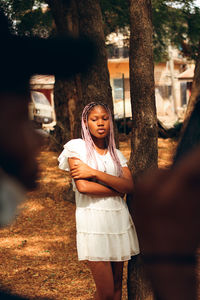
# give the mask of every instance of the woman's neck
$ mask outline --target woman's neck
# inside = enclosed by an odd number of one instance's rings
[[[105,152],[105,150],[107,147],[105,139],[98,139],[94,137],[93,136],[93,140],[95,147],[95,148],[97,151],[97,153],[99,149],[99,152],[101,155],[100,151],[101,153],[103,149]]]

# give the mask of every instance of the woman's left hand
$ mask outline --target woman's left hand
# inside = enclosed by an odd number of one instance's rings
[[[80,179],[93,178],[94,176],[94,169],[93,169],[86,164],[81,161],[82,160],[76,159],[75,159],[72,167],[71,170],[70,174],[73,179]]]

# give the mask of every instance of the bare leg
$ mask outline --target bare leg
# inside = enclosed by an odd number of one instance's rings
[[[114,285],[113,274],[111,264],[110,262],[95,262],[89,261],[88,263],[92,273],[96,286],[96,290],[97,290],[94,297],[95,300],[113,300],[114,298]]]
[[[114,285],[114,300],[120,300],[122,296],[122,286],[123,272],[123,268],[124,262],[112,262],[111,264],[113,273]]]

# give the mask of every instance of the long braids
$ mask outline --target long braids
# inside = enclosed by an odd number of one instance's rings
[[[98,168],[97,161],[96,159],[94,149],[95,151],[95,146],[88,127],[88,117],[89,113],[94,107],[99,106],[103,107],[108,113],[109,117],[110,127],[109,136],[106,137],[106,142],[108,149],[117,171],[117,175],[120,176],[122,175],[122,169],[119,158],[117,154],[115,142],[114,137],[114,131],[112,117],[111,112],[109,108],[106,104],[99,102],[92,102],[85,106],[85,107],[82,113],[82,119],[81,123],[82,127],[82,137],[86,144],[87,153],[87,157],[88,161],[89,161],[93,160],[95,164],[95,167]]]

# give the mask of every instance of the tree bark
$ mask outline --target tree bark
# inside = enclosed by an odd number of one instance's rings
[[[108,104],[113,112],[113,104],[107,64],[107,58],[100,5],[98,0],[87,0],[83,1],[75,0],[47,0],[52,13],[56,28],[57,34],[70,34],[77,37],[88,37],[94,40],[98,48],[98,55],[96,63],[92,66],[90,68],[86,74],[77,74],[69,80],[56,80],[55,87],[55,106],[57,122],[53,136],[53,141],[54,149],[61,150],[64,144],[71,139],[81,137],[81,114],[84,106],[90,102],[95,101],[100,101]],[[68,191],[68,197],[72,202],[74,198],[74,193],[71,187]]]
[[[153,47],[152,36],[152,15],[151,10],[152,8],[150,0],[130,0],[130,82],[131,100],[133,120],[131,144],[131,155],[129,165],[133,174],[135,181],[147,170],[157,168],[157,120],[155,102],[154,79]],[[128,293],[129,299],[145,300],[151,294],[151,290],[149,284],[144,275],[143,265],[140,258],[134,258],[129,262],[128,271]]]
[[[105,39],[103,30],[103,26],[101,10],[99,0],[88,0],[82,1],[76,0],[77,7],[79,19],[79,37],[90,37],[94,41],[97,46],[98,52],[97,56],[96,63],[90,67],[89,71],[85,75],[81,74],[77,79],[77,85],[79,88],[79,94],[81,94],[81,101],[79,101],[79,108],[76,112],[79,121],[76,125],[76,131],[80,130],[80,124],[81,114],[84,106],[93,101],[98,102],[102,102],[108,104],[113,113],[113,105],[112,94],[107,63],[107,53],[105,43]]]
[[[57,124],[54,135],[58,149],[70,139],[80,137],[80,127],[81,113],[84,106],[88,103],[94,101],[100,101],[108,104],[113,112],[113,106],[112,95],[109,78],[109,74],[107,64],[107,54],[106,52],[101,11],[98,0],[84,0],[86,1],[70,0],[66,1],[60,0],[49,0],[48,2],[52,12],[58,34],[62,34],[67,33],[75,36],[92,38],[98,47],[98,55],[96,63],[90,67],[89,71],[84,75],[80,74],[75,75],[71,80],[59,81],[56,80],[55,89],[55,105],[57,120]]]
[[[54,131],[52,137],[53,141],[52,146],[57,150],[62,149],[64,143],[66,143],[70,139],[80,137],[80,133],[78,131],[78,126],[76,126],[77,118],[75,118],[75,113],[78,106],[79,108],[79,101],[81,101],[79,96],[76,77],[80,75],[78,74],[67,80],[60,80],[56,79],[55,82],[54,96],[55,100],[55,108],[57,123]],[[70,0],[66,1],[58,0],[48,0],[48,3],[51,10],[54,22],[56,34],[60,35],[64,35],[68,34],[74,36],[79,36],[79,24],[78,19],[79,19],[76,5],[75,1]]]
[[[112,111],[113,109],[113,105],[111,88],[110,84],[108,68],[107,63],[107,55],[105,43],[105,39],[103,29],[102,16],[100,6],[98,0],[89,0],[81,1],[77,0],[77,4],[79,12],[80,22],[80,36],[88,36],[92,38],[95,42],[97,46],[98,50],[98,55],[97,59],[96,64],[91,67],[90,71],[83,77],[82,75],[82,87],[83,99],[84,105],[92,101],[100,101],[109,105]]]
[[[132,139],[132,147],[130,165],[134,173],[135,178],[148,169],[157,167],[157,122],[155,102],[154,71],[153,55],[151,11],[151,0],[130,0],[130,21],[131,25],[130,48],[130,82],[131,100],[133,120]]]

